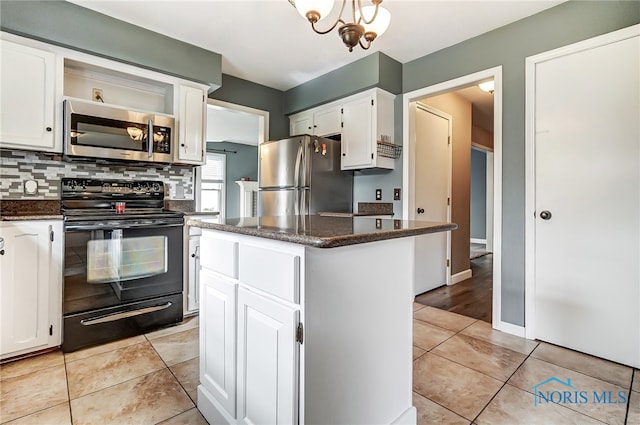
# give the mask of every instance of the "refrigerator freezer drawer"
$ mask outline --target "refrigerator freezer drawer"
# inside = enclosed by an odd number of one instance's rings
[[[307,189],[300,189],[290,188],[292,189],[268,190],[260,190],[258,193],[258,203],[260,208],[259,215],[264,216],[297,215],[309,213],[309,198]]]

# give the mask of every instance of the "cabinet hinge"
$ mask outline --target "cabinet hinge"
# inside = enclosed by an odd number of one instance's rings
[[[300,343],[301,345],[303,342],[303,327],[302,323],[299,323],[297,327],[296,334],[296,342]]]
[[[446,262],[446,267],[450,267],[450,259],[447,259]]]
[[[53,334],[53,325],[50,325],[49,331],[49,335],[52,336]]]
[[[451,204],[451,199],[450,198],[451,197],[447,198],[447,205],[450,206]]]
[[[344,124],[342,121],[341,123],[341,128],[345,127],[344,126]]]
[[[374,155],[372,152],[371,154],[371,158],[373,161],[374,157]]]
[[[53,242],[54,240],[54,232],[52,229],[50,232],[50,241]]]
[[[374,106],[374,99],[371,99],[371,106]]]
[[[344,112],[343,108],[341,108],[341,114],[345,113]]]

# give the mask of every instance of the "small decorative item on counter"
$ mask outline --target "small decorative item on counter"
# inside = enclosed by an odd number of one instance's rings
[[[317,140],[314,140],[314,151],[315,153],[319,153],[319,144]]]
[[[126,203],[124,202],[116,202],[115,205],[115,210],[116,214],[123,214],[125,210]]]
[[[325,156],[327,152],[327,146],[324,142],[322,145],[322,155]]]

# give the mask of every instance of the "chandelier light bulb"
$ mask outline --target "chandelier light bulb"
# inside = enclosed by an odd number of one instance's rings
[[[378,12],[374,21],[368,24],[365,22],[370,22],[375,13],[376,8],[375,4],[374,5],[362,7],[362,19],[359,11],[356,11],[356,21],[360,21],[359,23],[364,27],[365,33],[370,32],[375,33],[377,37],[381,35],[386,31],[390,24],[391,16],[388,10],[378,5]]]
[[[309,13],[314,13],[314,16],[318,15],[317,21],[321,20],[329,15],[333,7],[334,0],[295,0],[295,6],[299,14],[305,18],[310,20]]]

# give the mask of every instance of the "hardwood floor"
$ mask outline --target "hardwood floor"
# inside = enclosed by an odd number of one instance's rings
[[[490,323],[492,319],[492,287],[493,283],[492,274],[493,258],[492,254],[488,254],[481,257],[471,260],[472,278],[451,286],[443,286],[417,296],[414,300],[418,303],[453,312],[478,319]]]

